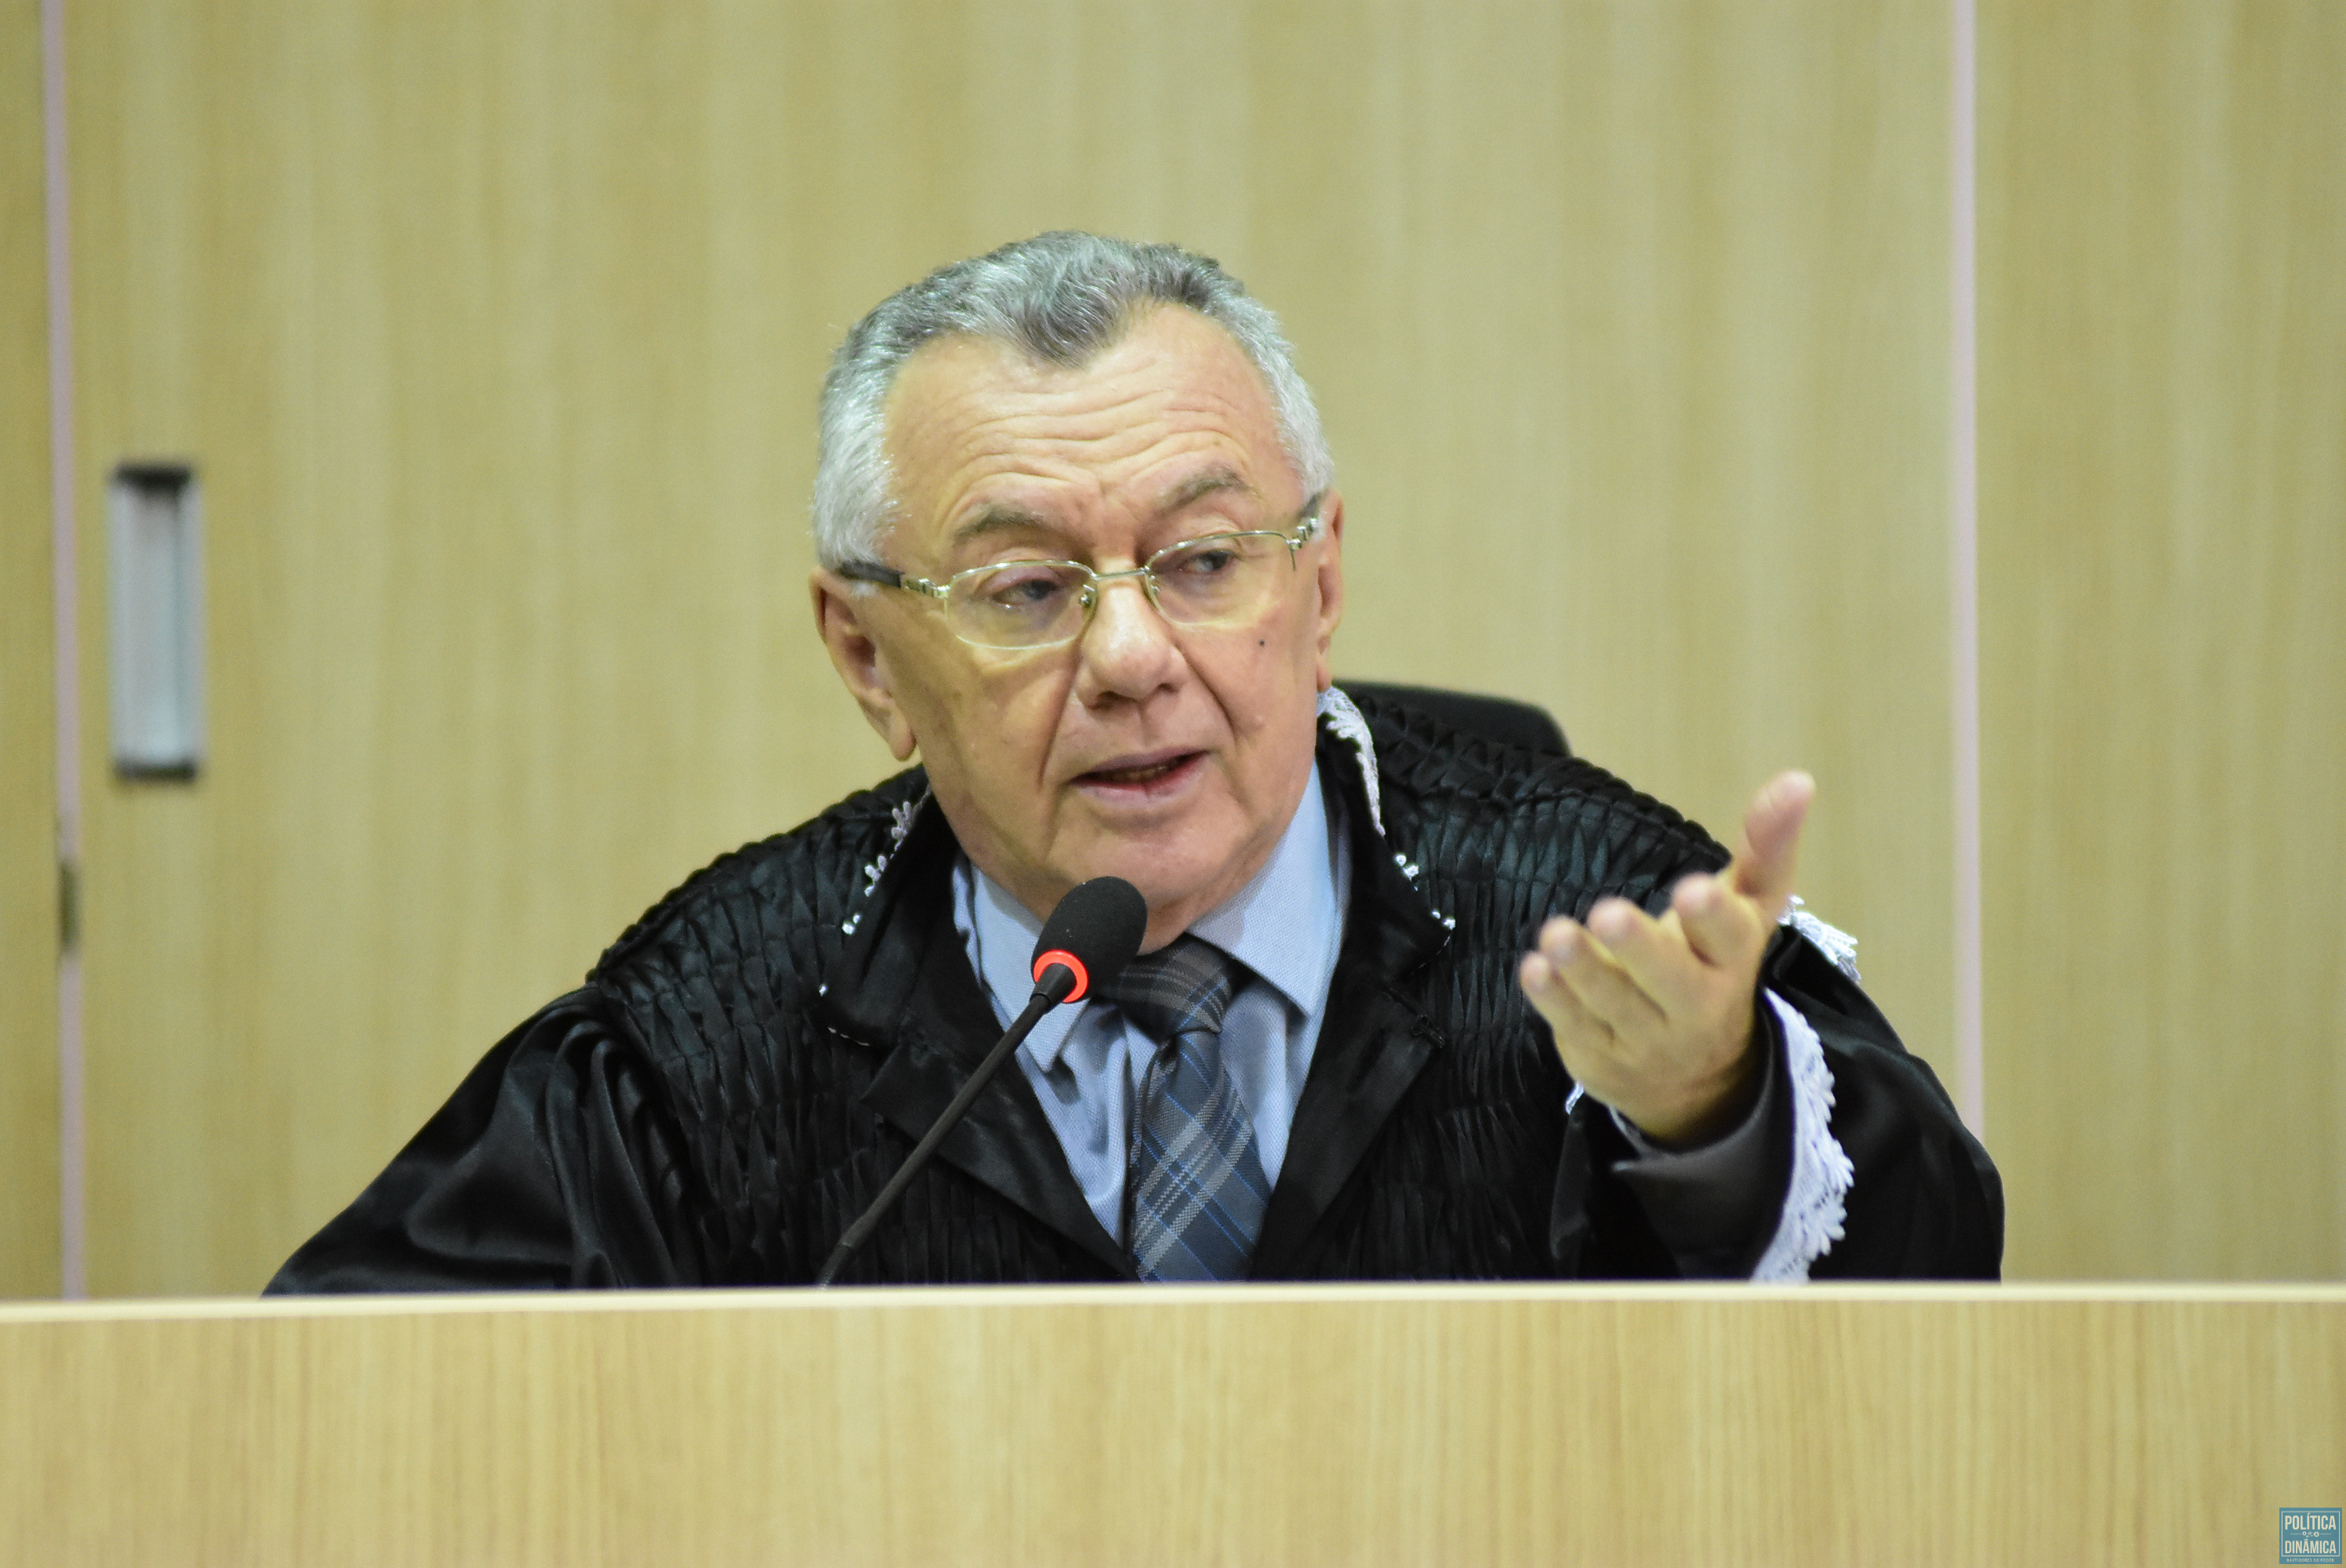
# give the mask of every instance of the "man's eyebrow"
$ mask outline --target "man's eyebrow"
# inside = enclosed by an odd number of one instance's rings
[[[1046,517],[1031,509],[1006,503],[987,504],[954,528],[949,541],[949,546],[956,552],[972,543],[995,534],[1050,526]]]
[[[1252,496],[1254,489],[1243,480],[1235,470],[1227,466],[1219,466],[1204,472],[1166,491],[1159,499],[1158,513],[1162,515],[1180,511],[1208,495],[1233,491]]]

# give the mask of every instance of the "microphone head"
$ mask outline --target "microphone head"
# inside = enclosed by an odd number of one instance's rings
[[[1082,882],[1063,897],[1047,920],[1035,947],[1031,971],[1039,987],[1048,969],[1062,965],[1074,975],[1074,985],[1060,1002],[1081,1001],[1095,986],[1112,981],[1137,954],[1147,927],[1148,909],[1142,895],[1127,881],[1108,875]]]

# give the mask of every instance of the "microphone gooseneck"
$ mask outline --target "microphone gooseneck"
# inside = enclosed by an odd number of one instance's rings
[[[1082,1000],[1116,977],[1136,955],[1145,932],[1148,912],[1145,901],[1132,884],[1117,877],[1101,877],[1081,883],[1062,898],[1045,924],[1030,964],[1036,986],[1024,1009],[864,1212],[842,1237],[814,1280],[816,1288],[829,1287],[844,1263],[865,1240],[1004,1063],[1046,1013],[1063,1003]]]

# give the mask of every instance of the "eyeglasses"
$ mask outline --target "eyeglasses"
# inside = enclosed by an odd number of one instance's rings
[[[1157,552],[1137,568],[1103,574],[1072,561],[1017,559],[973,567],[940,581],[909,576],[882,565],[850,562],[840,568],[842,576],[928,596],[943,603],[948,629],[967,644],[991,649],[1028,650],[1062,646],[1079,638],[1096,606],[1103,585],[1119,578],[1138,577],[1152,605],[1171,625],[1205,629],[1245,624],[1274,604],[1293,576],[1295,555],[1320,534],[1322,492],[1307,502],[1290,532],[1261,530],[1225,533],[1179,542]]]

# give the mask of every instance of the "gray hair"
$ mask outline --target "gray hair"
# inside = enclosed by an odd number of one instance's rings
[[[1333,469],[1314,403],[1275,316],[1213,260],[1168,244],[1141,244],[1064,229],[1046,233],[939,270],[890,297],[853,326],[833,357],[821,393],[812,523],[818,558],[828,568],[876,558],[891,519],[890,465],[884,443],[886,402],[903,363],[931,340],[955,334],[1002,342],[1043,363],[1076,368],[1115,342],[1150,302],[1184,305],[1224,328],[1261,375],[1271,395],[1285,453],[1308,495],[1329,487]]]

